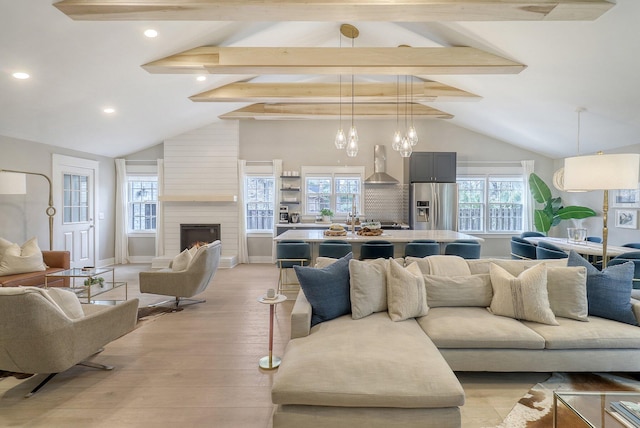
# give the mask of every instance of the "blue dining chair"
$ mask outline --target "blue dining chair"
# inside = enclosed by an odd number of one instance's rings
[[[440,254],[440,246],[436,241],[430,242],[423,242],[411,241],[405,245],[405,250],[404,257],[417,257],[421,258],[433,255],[437,255]]]
[[[448,243],[445,247],[444,255],[456,255],[465,259],[480,259],[481,245],[476,241],[472,242],[454,242]]]
[[[534,231],[524,231],[526,232],[522,232],[520,236],[521,238],[532,237],[543,237],[547,236],[542,233]]]
[[[298,289],[292,286],[298,286],[298,282],[285,282],[286,269],[292,269],[294,265],[303,266],[308,266],[311,261],[311,251],[310,244],[304,241],[292,240],[284,240],[277,243],[276,248],[276,262],[279,268],[278,294],[284,291],[294,291]]]
[[[511,255],[512,259],[520,259],[531,260],[537,258],[536,251],[536,246],[525,240],[517,236],[513,236],[510,241],[511,251]]]
[[[352,246],[349,242],[342,240],[327,240],[319,244],[319,257],[340,258],[351,252],[352,252]]]
[[[568,254],[560,248],[553,244],[543,241],[539,241],[536,247],[536,259],[557,259],[568,258]]]
[[[360,259],[362,260],[382,258],[392,258],[394,255],[394,246],[391,242],[383,240],[373,240],[362,243],[360,251]]]

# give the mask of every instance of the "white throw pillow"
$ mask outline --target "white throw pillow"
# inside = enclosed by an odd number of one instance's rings
[[[0,264],[0,276],[40,271],[46,271],[46,266],[44,263],[42,253],[37,242],[37,238],[33,237],[20,247],[16,244],[12,244],[6,247]]]
[[[587,278],[586,268],[583,266],[575,267],[547,267],[547,287],[549,300],[551,309],[556,316],[584,321],[588,321]]]
[[[512,275],[503,268],[492,262],[490,269],[490,273],[493,292],[493,296],[489,310],[494,314],[516,319],[537,322],[552,325],[559,325],[550,307],[547,288],[547,267],[542,263],[526,270],[516,277]]]
[[[84,313],[80,302],[76,294],[68,290],[61,289],[52,287],[46,290],[51,298],[70,319],[78,319],[84,317]]]
[[[388,311],[390,318],[394,321],[402,321],[410,318],[423,316],[427,314],[428,310],[426,290],[422,273],[419,268],[417,263],[413,263],[406,268],[402,267],[399,263],[392,259],[389,262],[387,274],[387,297]]]
[[[185,249],[173,259],[172,264],[172,271],[183,271],[187,269],[193,257],[191,253],[188,249]]]
[[[490,274],[476,274],[478,275],[450,276],[424,275],[428,303],[430,308],[437,307],[459,307],[463,306],[488,307],[491,303],[493,295]]]
[[[387,310],[387,273],[389,260],[381,259],[377,259],[370,261],[362,261],[351,259],[349,263],[350,283],[350,295],[352,314],[352,319],[358,319],[363,318],[373,313],[379,312]]]

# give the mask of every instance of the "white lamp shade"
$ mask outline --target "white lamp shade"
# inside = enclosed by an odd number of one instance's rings
[[[640,154],[600,154],[602,155],[581,156],[566,158],[564,168],[564,187],[566,191],[579,190],[601,190],[634,189],[638,188],[640,165]]]
[[[21,173],[4,172],[0,172],[0,194],[26,194],[26,175]]]

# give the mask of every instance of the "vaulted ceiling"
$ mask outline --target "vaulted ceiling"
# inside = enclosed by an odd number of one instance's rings
[[[253,0],[217,1],[100,0],[65,0],[54,5],[51,0],[23,0],[0,3],[0,55],[3,74],[0,79],[0,134],[110,156],[122,156],[153,145],[178,134],[221,119],[335,119],[337,110],[350,115],[350,105],[338,106],[339,99],[351,96],[351,87],[343,73],[355,73],[354,95],[358,117],[395,119],[398,88],[403,88],[404,76],[409,74],[414,116],[449,122],[552,157],[572,156],[577,150],[577,107],[587,108],[581,115],[580,152],[612,149],[640,143],[640,89],[633,81],[640,68],[636,53],[640,35],[636,28],[640,12],[638,0],[545,0],[535,1],[513,0],[419,0],[373,3],[355,0],[257,2]],[[340,34],[341,23],[355,24],[360,34],[354,41]],[[31,79],[17,80],[10,75],[18,70],[30,73]],[[147,38],[141,33],[150,27],[158,31],[158,38]],[[103,113],[105,107],[114,107],[115,113]]]

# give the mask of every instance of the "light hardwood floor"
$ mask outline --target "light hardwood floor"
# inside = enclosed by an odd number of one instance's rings
[[[0,380],[0,427],[111,427],[211,427],[220,428],[271,427],[272,404],[269,393],[275,371],[263,371],[258,366],[258,360],[268,354],[269,308],[255,300],[268,289],[276,286],[278,273],[274,265],[254,264],[218,270],[212,283],[201,297],[208,299],[206,303],[187,307],[181,312],[166,314],[141,322],[134,331],[108,345],[102,353],[95,356],[94,361],[117,366],[113,371],[108,372],[77,366],[57,376],[39,392],[29,399],[22,398],[44,377],[40,375],[24,380],[9,378]],[[464,428],[490,427],[499,424],[519,398],[534,384],[547,378],[548,374],[510,374],[458,373],[468,398],[462,412]],[[116,266],[116,279],[129,281],[129,298],[141,297],[140,305],[145,305],[163,300],[161,295],[140,295],[136,276],[139,271],[149,269],[148,265]],[[282,355],[289,336],[289,316],[294,300],[289,300],[277,306],[274,334],[274,355]],[[110,297],[123,297],[123,289],[111,291]]]

